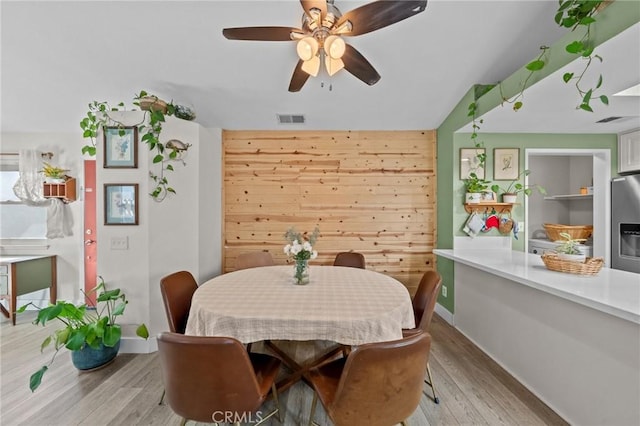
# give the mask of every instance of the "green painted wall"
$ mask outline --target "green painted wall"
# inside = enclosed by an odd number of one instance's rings
[[[457,161],[459,149],[465,140],[470,141],[468,134],[455,135],[456,131],[471,121],[467,116],[468,106],[474,99],[474,91],[472,87],[449,114],[438,129],[437,169],[438,171],[437,248],[448,249],[453,248],[453,235],[458,235],[462,218],[458,213],[462,201]],[[543,148],[551,145],[541,145],[553,140],[571,147],[594,147],[584,143],[595,143],[600,148],[611,146],[613,135],[564,135],[496,134],[490,138],[490,134],[482,134],[482,139],[488,149],[487,154],[492,155],[492,148],[506,142],[505,147],[518,147],[514,141],[521,141],[521,148]],[[592,40],[596,47],[640,21],[640,2],[636,0],[617,0],[598,14],[597,21],[592,27]],[[501,104],[502,96],[510,98],[519,92],[520,82],[524,80],[529,72],[522,68],[507,78],[502,83],[502,92],[496,87],[476,99],[478,116],[493,109]],[[580,36],[577,32],[570,32],[550,47],[547,65],[529,80],[530,85],[535,84],[576,59],[575,55],[567,53],[563,47]],[[438,258],[438,271],[443,275],[443,286],[447,286],[447,297],[439,296],[438,303],[453,313],[454,309],[454,271],[452,262],[443,258]],[[616,153],[612,150],[612,158],[616,158]],[[521,161],[525,161],[522,154]]]
[[[617,170],[617,134],[530,134],[483,133],[482,137],[485,147],[487,156],[485,165],[487,178],[493,178],[493,148],[520,148],[519,165],[519,170],[524,170],[525,158],[525,149],[542,148],[603,149],[611,149],[612,171]],[[456,179],[454,191],[455,195],[453,209],[453,230],[455,236],[466,236],[462,229],[469,215],[464,209],[463,205],[464,199],[464,185],[462,180]],[[460,148],[473,148],[469,132],[454,134],[454,177],[459,178],[459,156]],[[525,215],[522,194],[519,194],[518,205],[512,210],[512,218],[523,223]],[[521,232],[517,241],[511,235],[503,238],[513,238],[512,245],[514,250],[524,251],[524,236]],[[476,237],[481,239],[483,235],[494,236],[502,235],[494,229],[489,232]],[[536,170],[531,170],[529,177],[529,183],[535,183]],[[507,181],[496,181],[501,185]]]

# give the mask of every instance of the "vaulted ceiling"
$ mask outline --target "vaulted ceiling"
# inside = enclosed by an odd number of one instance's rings
[[[436,128],[473,84],[495,82],[505,78],[537,55],[539,46],[551,44],[565,33],[552,22],[557,1],[429,1],[425,12],[388,27],[346,40],[367,58],[383,78],[373,86],[368,86],[347,73],[311,78],[298,94],[286,91],[297,59],[294,42],[229,41],[222,36],[222,28],[248,26],[300,26],[302,9],[298,0],[267,1],[93,1],[1,2],[1,91],[3,132],[75,132],[90,100],[130,103],[133,95],[143,89],[168,100],[193,106],[202,125],[230,129],[310,129],[395,130]],[[277,123],[276,114],[305,114],[306,124],[284,126]],[[334,0],[343,13],[367,3],[363,1]]]

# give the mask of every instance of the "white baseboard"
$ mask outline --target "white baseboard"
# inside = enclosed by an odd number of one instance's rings
[[[454,326],[454,314],[453,314],[441,305],[437,303],[436,304],[435,309],[435,313],[436,313],[441,317],[448,323],[453,326]]]
[[[121,353],[150,353],[158,351],[156,338],[151,336],[146,340],[136,336],[122,336],[121,343],[119,351]]]

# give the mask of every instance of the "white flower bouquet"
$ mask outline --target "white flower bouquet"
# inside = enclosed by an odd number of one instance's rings
[[[289,242],[284,248],[284,253],[295,260],[294,278],[297,284],[306,284],[309,282],[308,267],[308,260],[317,258],[318,252],[312,249],[319,235],[319,229],[316,227],[310,235],[298,233],[294,228],[290,228],[285,234],[285,239]]]

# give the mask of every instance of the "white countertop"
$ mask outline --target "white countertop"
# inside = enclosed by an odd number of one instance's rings
[[[0,258],[0,263],[7,264],[19,262],[44,258],[51,257],[51,255],[2,255]]]
[[[509,250],[484,250],[466,249],[462,250],[436,249],[435,254],[510,280],[583,305],[640,324],[640,274],[606,268],[602,268],[596,276],[585,276],[547,270],[539,255]]]

